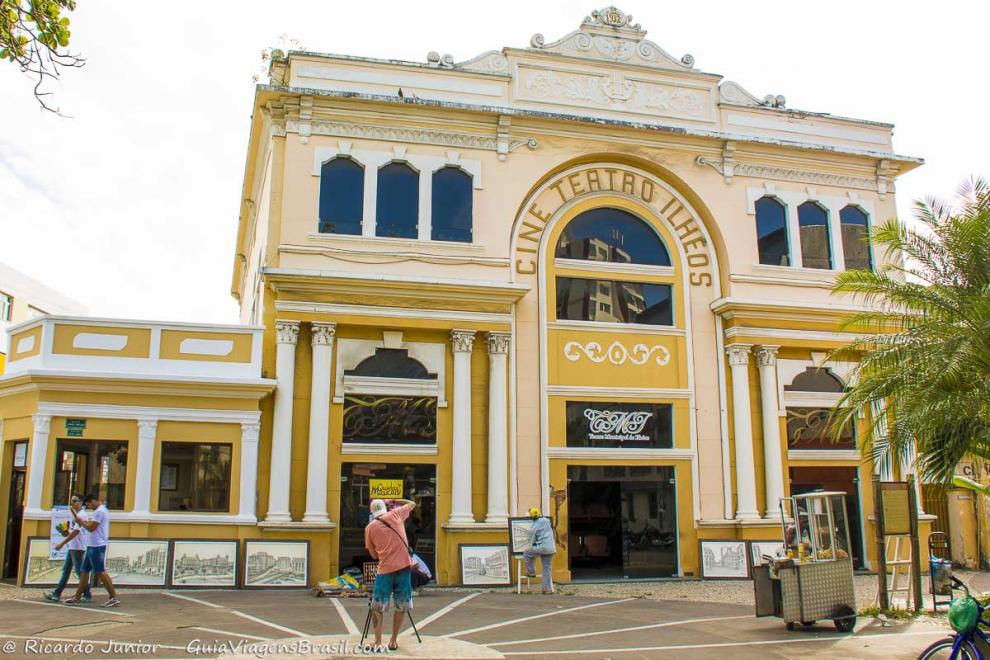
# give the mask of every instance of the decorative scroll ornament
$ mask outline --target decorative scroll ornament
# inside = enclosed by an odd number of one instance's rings
[[[591,434],[612,435],[638,435],[642,432],[653,413],[649,412],[625,412],[604,410],[600,411],[586,408],[584,415],[589,422],[589,430]]]
[[[618,366],[626,363],[627,361],[639,366],[646,364],[652,358],[657,365],[664,366],[670,361],[670,354],[667,348],[661,345],[654,345],[650,347],[641,343],[636,343],[630,351],[620,341],[615,341],[605,350],[600,343],[592,341],[585,344],[576,341],[572,341],[565,344],[563,348],[564,357],[571,361],[578,361],[583,356],[595,363],[602,363],[606,361]]]

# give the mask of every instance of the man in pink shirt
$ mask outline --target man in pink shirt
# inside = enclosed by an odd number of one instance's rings
[[[377,498],[371,504],[372,519],[365,529],[365,545],[371,556],[380,563],[374,585],[371,604],[376,647],[381,645],[382,627],[384,613],[388,608],[390,599],[394,601],[393,627],[388,649],[397,650],[397,637],[405,612],[412,607],[412,592],[410,568],[413,564],[412,555],[405,532],[404,523],[416,505],[410,500],[390,500],[386,502]],[[389,504],[394,506],[389,511]]]

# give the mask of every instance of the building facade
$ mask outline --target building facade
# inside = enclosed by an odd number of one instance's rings
[[[535,34],[529,47],[487,52],[463,63],[431,52],[424,64],[297,52],[274,56],[270,83],[256,88],[231,286],[244,326],[208,327],[50,317],[11,328],[12,346],[35,335],[29,351],[14,354],[0,388],[4,467],[12,465],[16,443],[26,443],[26,504],[19,556],[26,557],[27,536],[46,536],[48,509],[58,498],[65,451],[115,452],[121,477],[113,534],[132,537],[307,541],[310,582],[364,562],[363,531],[373,495],[404,496],[420,504],[409,527],[413,544],[443,585],[461,582],[461,545],[507,543],[507,519],[537,505],[552,518],[560,542],[554,565],[556,578],[698,576],[701,540],[779,540],[779,498],[820,488],[848,492],[853,554],[864,569],[873,560],[871,478],[899,478],[912,466],[865,464],[855,444],[870,411],[835,444],[824,434],[827,412],[850,383],[854,363],[825,363],[825,355],[854,336],[838,327],[857,303],[830,295],[837,271],[879,267],[884,257],[864,240],[871,223],[895,216],[894,179],[921,162],[893,152],[892,125],[787,109],[782,96],[759,97],[660,48],[623,12],[611,6],[586,17],[577,30],[554,42]],[[182,482],[184,465],[216,467],[230,478]],[[74,419],[86,420],[81,439],[65,444]],[[179,470],[179,497],[161,486],[173,482],[172,464]],[[258,566],[271,556],[258,553],[243,561]]]

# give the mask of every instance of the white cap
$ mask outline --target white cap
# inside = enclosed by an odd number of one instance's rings
[[[376,519],[387,512],[387,508],[386,503],[380,499],[376,499],[371,502],[371,513],[372,517]]]

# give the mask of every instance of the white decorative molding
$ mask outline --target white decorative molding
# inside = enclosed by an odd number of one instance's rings
[[[833,173],[740,162],[726,159],[724,155],[722,159],[703,156],[699,156],[694,160],[697,166],[709,166],[725,178],[727,184],[731,183],[733,176],[739,176],[816,184],[835,187],[854,188],[863,190],[880,191],[878,178],[843,175]],[[888,190],[893,191],[893,184],[891,180]]]
[[[226,339],[218,340],[187,338],[181,341],[179,345],[178,352],[182,354],[217,356],[227,356],[232,352],[234,345],[233,340]]]
[[[17,354],[28,352],[34,349],[36,341],[36,335],[29,335],[18,340],[14,353]]]
[[[757,365],[762,367],[766,366],[773,367],[776,365],[776,359],[780,346],[762,345],[756,348]]]
[[[315,346],[318,345],[327,345],[332,346],[334,342],[336,326],[336,323],[319,323],[313,322],[311,328],[311,344]]]
[[[277,343],[282,344],[291,344],[293,345],[297,343],[300,327],[299,321],[276,321],[275,327],[276,329]]]
[[[425,379],[378,377],[343,375],[343,394],[372,394],[386,396],[416,396],[439,397],[441,388],[438,379]]]
[[[664,460],[689,460],[694,458],[695,452],[690,449],[637,449],[631,448],[621,449],[603,448],[547,447],[547,454],[548,458],[567,459],[603,459],[616,460],[639,459]]]
[[[816,461],[854,461],[858,463],[867,462],[858,450],[854,449],[849,450],[843,449],[799,450],[788,449],[787,456],[789,461],[811,460]]]
[[[452,351],[456,353],[470,353],[473,349],[474,338],[477,332],[470,330],[453,329],[450,334]]]
[[[726,347],[726,353],[727,353],[730,366],[743,366],[748,364],[751,349],[751,345],[741,344],[734,344]]]
[[[77,349],[96,350],[119,351],[124,349],[128,343],[129,338],[127,335],[92,333],[88,332],[82,332],[75,335],[72,342],[72,347]]]
[[[569,320],[550,321],[546,324],[548,329],[569,330],[580,330],[604,332],[611,334],[626,334],[668,336],[686,336],[686,329],[667,326],[597,321]]]
[[[389,443],[341,443],[341,453],[344,455],[363,454],[382,455],[411,455],[434,456],[438,455],[438,447],[433,445],[395,444]]]
[[[501,75],[509,75],[509,64],[507,59],[500,51],[492,50],[484,53],[464,62],[453,64],[452,67],[457,69],[482,73]]]
[[[254,516],[243,515],[177,512],[173,513],[164,512],[114,511],[112,517],[115,522],[147,522],[171,524],[199,524],[218,525],[222,524],[237,525],[254,525],[258,523]],[[53,512],[49,509],[32,508],[24,510],[24,518],[34,520],[50,520]]]
[[[724,103],[754,107],[758,107],[766,105],[766,103],[749,92],[736,82],[726,80],[719,85],[720,101]]]
[[[448,406],[445,387],[446,373],[445,344],[437,342],[402,342],[397,346],[387,346],[384,334],[381,341],[362,339],[341,338],[336,340],[337,347],[335,366],[333,403],[343,403],[345,394],[372,394],[422,396],[437,396],[439,409]],[[345,377],[344,372],[355,368],[365,359],[373,356],[378,348],[387,347],[400,348],[408,351],[408,356],[422,363],[429,373],[436,373],[437,379],[405,379],[366,377],[349,375]]]
[[[602,363],[607,360],[614,365],[622,365],[628,361],[635,365],[640,366],[645,364],[656,354],[654,360],[657,365],[664,366],[670,361],[670,354],[667,348],[661,345],[648,346],[639,342],[633,346],[631,350],[626,348],[624,344],[616,340],[605,350],[599,342],[593,341],[582,344],[576,341],[567,342],[563,348],[563,356],[571,361],[579,361],[583,356],[595,363]]]
[[[209,409],[189,409],[101,404],[38,402],[38,414],[52,416],[109,419],[116,419],[154,421],[187,421],[213,423],[259,424],[261,415],[260,411]]]
[[[689,389],[661,388],[635,388],[596,386],[562,385],[546,385],[546,392],[547,396],[564,396],[573,397],[586,396],[614,398],[618,402],[628,399],[647,399],[662,402],[669,399],[690,399],[693,395],[693,391]]]
[[[489,354],[507,354],[511,343],[511,333],[503,332],[486,332],[486,342]]]
[[[489,312],[480,312],[449,310],[437,310],[418,308],[393,307],[297,301],[276,301],[276,311],[315,313],[333,315],[349,315],[409,319],[422,319],[452,321],[465,321],[495,323],[509,323],[512,315]]]
[[[735,326],[725,330],[726,338],[763,338],[812,341],[823,341],[847,343],[855,340],[861,336],[853,333],[791,329],[766,328]]]
[[[353,122],[331,121],[314,121],[311,126],[311,134],[410,143],[417,143],[459,148],[497,151],[498,143],[497,136],[471,133],[368,124]],[[537,139],[531,138],[513,138],[507,146],[505,151],[510,152],[524,145],[531,149],[536,149],[539,145]],[[293,122],[289,122],[288,127],[294,130],[295,126]]]

